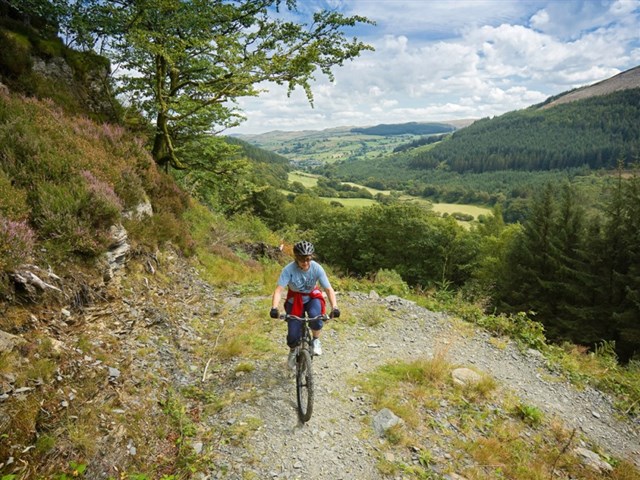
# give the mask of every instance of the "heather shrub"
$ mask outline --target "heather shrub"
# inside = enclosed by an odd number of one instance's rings
[[[108,228],[119,220],[120,213],[123,208],[123,203],[110,185],[105,182],[98,179],[89,171],[82,171],[81,174],[86,183],[88,195],[85,198],[86,205],[84,207],[84,211],[90,210],[90,222],[97,228]]]
[[[27,201],[27,195],[25,190],[17,188],[13,186],[10,179],[3,170],[0,170],[0,214],[9,219],[17,220],[26,219],[29,213],[29,207]]]
[[[146,194],[139,176],[135,174],[132,170],[127,168],[121,172],[121,176],[114,186],[115,193],[122,201],[125,210],[134,207],[144,201]]]
[[[34,233],[25,221],[13,221],[3,217],[0,214],[0,272],[8,271],[23,263],[29,261],[34,247],[35,239]]]
[[[171,177],[165,174],[159,174],[148,191],[150,196],[154,212],[165,212],[170,213],[180,219],[189,205],[189,198],[188,194],[179,188],[179,187]]]
[[[38,191],[38,196],[33,215],[41,237],[45,240],[48,249],[53,257],[60,258],[70,254],[96,256],[104,252],[108,246],[109,241],[108,228],[118,219],[120,204],[112,189],[91,175],[85,182],[79,180],[63,185],[48,183],[40,184]]]
[[[177,247],[187,255],[191,255],[194,250],[194,242],[188,231],[188,228],[185,222],[166,212],[161,212],[140,221],[123,221],[124,225],[128,232],[132,244],[135,249],[145,251],[155,251],[161,244],[171,243]]]

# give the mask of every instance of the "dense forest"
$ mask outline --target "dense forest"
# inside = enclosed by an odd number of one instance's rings
[[[640,89],[629,89],[602,96],[565,104],[542,110],[534,106],[524,110],[508,113],[496,118],[479,120],[471,125],[454,133],[449,141],[442,142],[432,149],[425,150],[407,159],[407,167],[414,169],[433,169],[444,163],[450,170],[462,173],[469,172],[478,173],[502,170],[517,170],[532,171],[587,167],[594,169],[615,167],[617,161],[622,158],[627,165],[639,158],[640,130]]]

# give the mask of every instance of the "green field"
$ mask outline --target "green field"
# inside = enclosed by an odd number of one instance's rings
[[[398,198],[402,201],[421,203],[432,207],[433,211],[442,214],[448,214],[459,213],[473,216],[476,221],[480,215],[490,215],[491,211],[489,208],[472,205],[444,203],[432,203],[423,198],[406,195],[402,195]],[[334,201],[339,203],[349,208],[372,206],[377,203],[374,199],[352,198],[322,197],[322,200],[328,203]],[[294,172],[290,172],[288,179],[290,183],[295,182],[299,182],[307,188],[311,188],[317,185],[317,180],[318,176],[298,171]],[[379,190],[367,187],[350,182],[343,182],[349,185],[365,188],[375,195],[381,193],[388,196],[392,191],[384,190]]]
[[[290,172],[288,175],[288,183],[298,182],[302,184],[306,188],[311,188],[317,186],[317,175],[314,175],[302,172],[297,171],[295,172]]]
[[[459,204],[441,203],[434,203],[433,206],[433,210],[437,212],[442,214],[446,213],[450,214],[455,213],[459,213],[468,214],[473,216],[476,221],[479,215],[490,215],[491,211],[489,208],[472,205]]]

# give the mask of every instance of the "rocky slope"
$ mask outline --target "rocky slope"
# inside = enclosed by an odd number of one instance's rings
[[[582,100],[593,97],[606,95],[617,91],[629,89],[640,88],[640,66],[621,73],[610,78],[594,84],[576,89],[560,96],[556,99],[544,105],[543,109],[566,103]]]

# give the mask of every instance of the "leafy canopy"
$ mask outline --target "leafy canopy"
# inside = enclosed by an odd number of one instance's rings
[[[313,106],[311,83],[317,70],[333,79],[331,69],[373,48],[355,38],[347,39],[342,29],[371,21],[362,16],[345,16],[334,11],[322,10],[314,13],[310,24],[290,20],[298,13],[297,0],[123,0],[116,1],[86,0],[83,13],[93,26],[93,38],[122,71],[117,77],[122,91],[156,126],[153,155],[158,164],[178,168],[186,167],[176,153],[176,142],[205,133],[216,133],[240,123],[244,118],[235,101],[242,97],[257,96],[268,82],[288,86],[289,94],[298,87],[303,88],[309,101]]]

